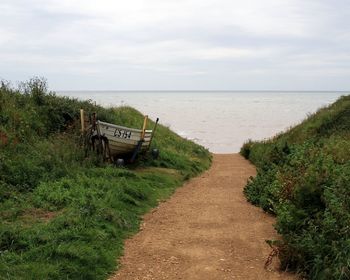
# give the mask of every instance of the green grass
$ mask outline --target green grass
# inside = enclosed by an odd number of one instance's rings
[[[202,147],[177,135],[161,124],[158,128],[152,146],[160,149],[160,156],[157,160],[147,156],[139,159],[134,165],[125,168],[118,168],[103,162],[92,152],[86,157],[80,144],[79,123],[79,109],[83,107],[86,112],[96,111],[99,119],[110,122],[132,127],[142,127],[143,115],[130,107],[111,108],[107,109],[99,106],[95,106],[89,101],[80,101],[71,98],[59,97],[47,91],[45,80],[35,78],[21,85],[21,90],[12,88],[2,81],[0,91],[0,279],[106,279],[117,267],[117,259],[123,253],[123,240],[138,230],[141,216],[170,195],[186,180],[200,173],[209,167],[211,160],[209,152]],[[149,122],[149,128],[153,128],[153,122]]]
[[[266,211],[276,214],[277,218],[276,228],[283,238],[279,245],[282,267],[294,270],[311,279],[350,279],[350,95],[342,97],[333,104],[320,110],[295,127],[291,128],[269,140],[260,142],[249,141],[241,148],[241,154],[254,163],[258,169],[258,173],[255,178],[251,178],[245,189],[245,193],[249,201],[261,207]]]

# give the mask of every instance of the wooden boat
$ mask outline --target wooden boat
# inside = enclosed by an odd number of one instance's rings
[[[128,155],[132,155],[129,158],[131,162],[134,161],[138,153],[144,152],[148,150],[151,144],[159,119],[157,119],[153,130],[146,130],[148,116],[145,115],[142,129],[136,129],[109,123],[98,120],[96,122],[96,115],[94,112],[89,126],[85,126],[85,120],[83,108],[80,112],[81,116],[81,129],[82,135],[85,135],[85,145],[86,149],[96,150],[98,154],[102,154],[104,159],[112,161],[118,156],[124,157]]]
[[[140,146],[138,152],[142,152],[146,151],[149,147],[152,137],[152,130],[144,130],[126,127],[108,123],[100,121],[97,121],[96,124],[97,132],[102,139],[107,138],[110,152],[110,156],[114,157],[113,156],[132,153]]]

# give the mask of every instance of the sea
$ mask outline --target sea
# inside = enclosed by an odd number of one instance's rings
[[[249,139],[256,140],[268,139],[294,125],[298,124],[309,115],[315,112],[320,108],[328,105],[337,100],[340,96],[348,94],[344,92],[325,92],[259,91],[128,91],[91,91],[60,91],[56,94],[83,99],[90,99],[103,106],[131,106],[137,109],[154,120],[158,117],[161,124],[167,126],[180,135],[208,148],[212,153],[238,153],[243,143]]]

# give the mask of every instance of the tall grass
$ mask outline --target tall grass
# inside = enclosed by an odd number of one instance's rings
[[[297,271],[311,279],[350,279],[350,110],[350,96],[343,96],[333,104],[320,110],[298,125],[268,141],[258,142],[250,141],[244,144],[240,153],[253,162],[258,167],[258,173],[255,178],[251,178],[245,189],[245,193],[249,201],[277,215],[276,228],[283,238],[280,244],[280,255],[283,268],[293,269]]]
[[[147,156],[138,160],[135,165],[120,169],[103,162],[92,152],[86,157],[79,141],[79,109],[83,107],[86,112],[96,111],[99,119],[110,122],[133,127],[141,127],[143,120],[141,113],[129,107],[112,108],[108,109],[95,105],[90,101],[81,101],[66,97],[59,97],[47,90],[46,80],[34,78],[17,89],[11,88],[9,84],[2,81],[0,91],[0,279],[105,279],[117,268],[117,258],[122,254],[123,240],[138,229],[141,215],[157,204],[159,200],[169,196],[184,181],[208,168],[211,160],[209,152],[201,146],[180,137],[161,124],[158,128],[152,145],[161,151],[158,160]],[[148,128],[152,128],[154,123],[150,122]]]

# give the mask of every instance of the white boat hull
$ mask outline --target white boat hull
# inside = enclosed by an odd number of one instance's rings
[[[124,154],[128,154],[134,152],[139,143],[141,139],[142,134],[142,130],[120,126],[100,121],[97,121],[96,125],[97,125],[98,134],[103,137],[106,137],[108,140],[110,152],[110,155],[113,156]],[[152,135],[152,130],[145,130],[144,138],[142,144],[141,148],[139,152],[145,151],[149,147]]]

